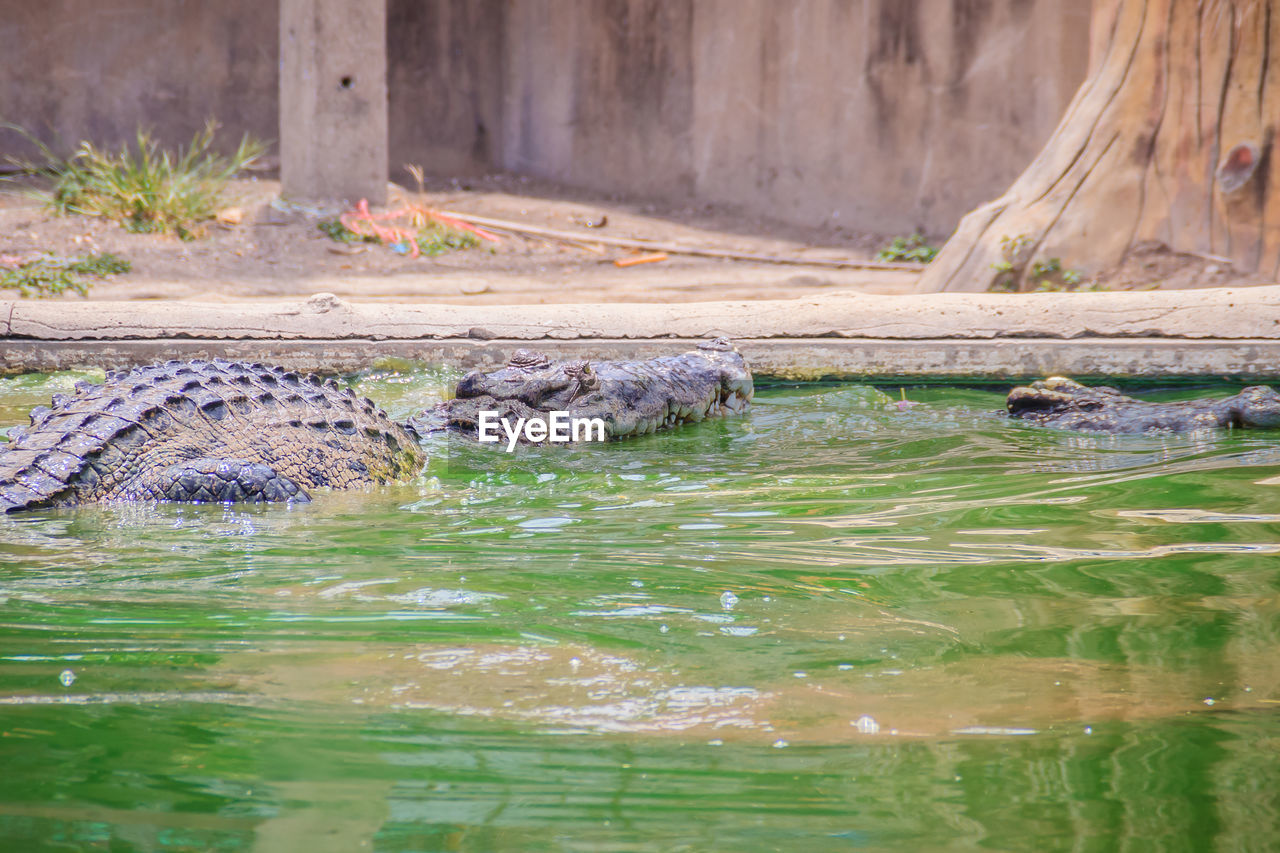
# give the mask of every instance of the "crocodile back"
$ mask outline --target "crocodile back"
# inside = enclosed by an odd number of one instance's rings
[[[394,422],[374,404],[333,382],[265,365],[218,361],[172,361],[111,374],[103,385],[79,384],[74,395],[56,395],[52,407],[33,411],[31,428],[11,430],[11,446],[0,454],[0,511],[146,497],[138,488],[150,475],[176,463],[204,457],[231,458],[266,464],[304,488],[327,487],[342,489],[406,479],[420,470],[426,459],[414,432]]]

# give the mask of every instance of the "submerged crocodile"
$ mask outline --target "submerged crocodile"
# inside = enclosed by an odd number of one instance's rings
[[[1123,395],[1113,387],[1087,387],[1065,377],[1051,377],[1028,386],[1015,387],[1008,395],[1007,408],[1010,416],[1054,427],[1114,433],[1138,433],[1157,430],[1186,431],[1205,428],[1280,427],[1280,394],[1267,386],[1253,386],[1224,399],[1161,403],[1140,401]]]
[[[745,407],[752,394],[752,378],[740,355],[726,342],[716,341],[695,352],[648,361],[552,364],[542,355],[520,351],[508,366],[489,374],[471,373],[459,383],[455,399],[405,424],[395,422],[373,403],[336,383],[270,366],[219,361],[175,361],[109,374],[104,384],[78,383],[74,395],[55,395],[51,406],[33,409],[30,428],[12,427],[8,449],[0,451],[0,512],[108,501],[159,500],[221,502],[307,501],[313,488],[343,489],[407,480],[422,469],[427,459],[416,424],[474,435],[474,407],[482,405],[532,418],[558,408],[604,418],[610,437],[635,435]]]
[[[753,377],[742,357],[727,340],[718,339],[701,343],[695,351],[643,361],[582,362],[553,363],[543,353],[519,349],[505,368],[486,374],[472,371],[459,382],[454,397],[410,422],[420,433],[448,429],[477,438],[481,413],[511,422],[547,419],[551,412],[565,412],[568,418],[603,420],[606,437],[613,438],[641,435],[746,408],[753,395]]]
[[[31,427],[10,429],[10,448],[0,454],[0,507],[5,511],[71,505],[93,501],[168,500],[230,502],[309,500],[307,490],[318,487],[349,488],[410,478],[426,463],[414,431],[391,420],[382,410],[334,382],[259,364],[172,361],[109,375],[105,384],[78,383],[75,395],[54,395],[52,408],[40,407],[31,413]]]

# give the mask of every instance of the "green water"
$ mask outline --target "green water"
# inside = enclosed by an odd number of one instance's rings
[[[1129,850],[1270,850],[1280,836],[1280,486],[1257,482],[1280,474],[1280,432],[1098,438],[1007,422],[998,393],[954,388],[908,389],[910,410],[870,387],[764,387],[750,415],[608,446],[502,451],[435,441],[431,468],[415,483],[356,494],[320,494],[296,507],[94,506],[0,520],[0,850],[206,851]],[[447,373],[383,371],[356,383],[398,417],[439,398]],[[25,412],[80,376],[0,379],[0,426],[25,421]]]

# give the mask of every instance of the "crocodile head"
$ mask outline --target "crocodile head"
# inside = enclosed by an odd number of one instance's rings
[[[1245,389],[1233,398],[1233,407],[1240,426],[1270,428],[1280,427],[1280,394],[1268,386],[1252,386]]]
[[[1149,402],[1130,398],[1109,387],[1087,387],[1063,377],[1050,378],[1011,390],[1007,399],[1007,408],[1011,416],[1056,427],[1118,433],[1138,433],[1152,430],[1183,431],[1207,428],[1251,427],[1260,428],[1280,428],[1280,394],[1266,386],[1250,387],[1231,397],[1167,402]]]
[[[493,401],[516,402],[539,411],[564,410],[575,398],[599,388],[599,378],[588,361],[552,364],[546,354],[526,349],[516,351],[507,365],[499,370],[488,373],[473,371],[464,376],[456,386],[455,397],[459,399],[488,398]]]
[[[1066,377],[1053,376],[1033,382],[1030,386],[1020,386],[1011,390],[1007,397],[1007,409],[1012,416],[1034,420],[1041,420],[1071,412],[1096,411],[1116,403],[1131,400],[1109,386],[1088,387]]]
[[[455,395],[439,413],[449,427],[465,431],[476,424],[480,411],[498,411],[500,417],[542,417],[553,411],[564,411],[575,417],[603,419],[610,437],[636,435],[746,407],[753,394],[753,379],[741,355],[728,341],[718,339],[701,343],[697,349],[680,355],[633,362],[591,361],[552,362],[544,353],[519,349],[504,368],[487,373],[472,371],[457,384]]]

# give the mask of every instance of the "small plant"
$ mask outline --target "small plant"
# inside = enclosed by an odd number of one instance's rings
[[[437,255],[450,251],[474,247],[479,244],[479,239],[475,234],[459,230],[440,223],[429,223],[417,232],[416,242],[422,255]]]
[[[420,254],[432,256],[455,250],[478,246],[479,240],[474,234],[459,230],[437,222],[429,222],[415,232],[412,237]],[[382,239],[377,233],[360,233],[349,228],[337,217],[317,222],[317,228],[328,237],[336,242],[349,244],[356,243],[367,243],[382,244]],[[394,250],[403,254],[410,253],[409,240],[399,231],[388,245]]]
[[[91,276],[104,279],[108,276],[131,271],[131,263],[110,253],[98,253],[79,258],[63,259],[48,256],[25,262],[10,268],[0,266],[0,288],[15,289],[23,296],[47,297],[59,295],[68,290],[87,296],[89,285],[81,276]]]
[[[1005,236],[1001,237],[1001,260],[993,265],[998,275],[988,290],[998,292],[1018,292],[1020,280],[1029,260],[1035,242],[1033,238],[1026,234],[1015,237]]]
[[[1035,261],[1031,266],[1029,276],[1037,291],[1059,291],[1092,290],[1098,289],[1092,283],[1084,285],[1082,272],[1074,269],[1063,269],[1061,260],[1056,257]]]
[[[370,212],[366,199],[362,199],[356,207],[336,218],[322,220],[316,225],[320,231],[335,241],[346,243],[367,242],[385,245],[397,253],[414,258],[477,246],[481,238],[496,242],[497,238],[487,232],[452,217],[417,204],[408,204],[400,209],[377,213]],[[421,174],[414,172],[415,176],[421,181]]]
[[[0,175],[0,182],[11,180],[18,176],[41,174],[55,174],[65,166],[65,161],[55,155],[50,147],[33,134],[21,126],[6,122],[0,122],[0,130],[13,132],[37,151],[41,159],[34,160],[7,155],[2,159],[6,167],[3,171],[8,174]]]
[[[998,274],[988,290],[996,292],[1053,291],[1096,290],[1097,286],[1091,282],[1086,283],[1082,273],[1075,269],[1064,269],[1061,258],[1055,257],[1032,259],[1036,241],[1028,235],[1020,235],[1016,237],[1001,237],[1001,260],[992,266]]]
[[[330,239],[342,243],[354,243],[363,242],[380,243],[379,238],[372,234],[361,234],[353,231],[343,224],[340,219],[335,217],[321,220],[317,223],[317,228]]]
[[[185,240],[199,236],[199,224],[214,217],[222,190],[230,179],[264,153],[264,145],[246,135],[230,158],[211,152],[216,126],[212,121],[193,137],[190,145],[173,153],[161,149],[148,131],[138,130],[135,148],[124,147],[116,154],[98,148],[83,141],[75,154],[58,169],[50,203],[61,214],[73,213],[108,217],[134,233],[172,233]]]
[[[927,240],[921,233],[917,232],[908,237],[898,237],[893,239],[890,245],[880,250],[877,255],[877,260],[892,262],[910,262],[929,263],[935,258],[939,251],[937,247],[928,244]]]
[[[1030,268],[1030,276],[1033,281],[1039,282],[1056,276],[1061,270],[1061,262],[1059,258],[1053,258],[1043,259],[1033,262]]]

